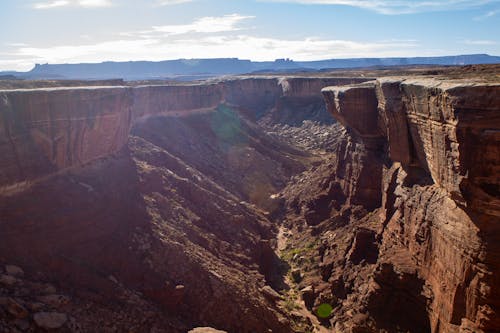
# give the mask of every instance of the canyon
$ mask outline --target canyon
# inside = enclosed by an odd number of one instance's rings
[[[450,73],[417,72],[404,76],[376,72],[340,77],[325,75],[236,76],[193,83],[89,86],[56,86],[0,90],[0,331],[86,331],[183,332],[192,331],[265,332],[492,332],[500,330],[499,302],[500,226],[499,164],[500,154],[500,85],[497,66],[488,67],[479,75],[455,69],[462,78],[452,78]],[[317,311],[327,303],[333,309],[324,316]]]

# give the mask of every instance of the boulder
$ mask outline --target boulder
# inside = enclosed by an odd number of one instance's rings
[[[56,329],[61,328],[65,324],[68,319],[66,314],[62,313],[54,312],[39,312],[34,315],[33,318],[37,326],[44,329]]]
[[[15,284],[17,280],[16,278],[10,275],[1,274],[0,277],[0,284],[3,285],[7,286],[11,286]]]
[[[6,273],[9,275],[18,277],[22,277],[24,274],[24,273],[23,269],[17,266],[13,265],[6,265],[5,268]]]
[[[47,295],[39,296],[37,297],[38,301],[52,306],[57,308],[66,304],[70,301],[69,297],[68,297],[64,295],[59,295],[55,294],[53,295]]]
[[[265,297],[271,300],[275,301],[280,299],[281,297],[282,296],[271,287],[267,285],[263,287],[262,286],[261,290]]]
[[[199,327],[195,328],[191,329],[193,330],[188,331],[188,333],[227,333],[226,331],[218,330],[213,328],[207,327]]]
[[[27,317],[29,313],[28,312],[24,306],[23,306],[17,301],[11,298],[9,298],[8,297],[6,306],[7,312],[16,318],[21,319]]]
[[[295,283],[299,283],[302,279],[303,277],[301,272],[300,269],[294,269],[293,271],[292,269],[291,276],[292,278]]]
[[[301,296],[307,308],[310,309],[313,307],[316,296],[315,291],[313,286],[308,286],[300,290],[301,294]]]

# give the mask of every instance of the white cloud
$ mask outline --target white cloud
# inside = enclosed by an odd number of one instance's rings
[[[181,4],[186,3],[192,2],[195,0],[157,0],[156,3],[159,6],[164,6]]]
[[[159,38],[139,39],[108,41],[94,44],[57,46],[53,47],[19,47],[15,53],[10,58],[25,59],[21,61],[10,60],[0,61],[0,67],[3,63],[4,68],[29,70],[35,63],[71,63],[113,61],[146,60],[157,61],[169,59],[188,58],[221,58],[234,57],[259,61],[273,60],[279,58],[291,58],[295,60],[314,60],[331,58],[364,57],[408,56],[416,54],[418,45],[416,41],[389,41],[371,42],[340,40],[328,40],[312,37],[304,39],[282,39],[253,36],[242,34],[233,36],[223,35],[175,35]]]
[[[270,2],[297,3],[308,5],[343,5],[365,9],[388,15],[405,14],[449,10],[457,10],[478,7],[485,4],[500,2],[497,0],[437,0],[433,1],[401,0],[261,0],[259,1]]]
[[[111,0],[52,0],[54,1],[49,1],[34,3],[33,8],[38,9],[50,9],[54,8],[70,6],[74,6],[86,8],[91,8],[108,7],[112,6]]]
[[[478,21],[482,21],[492,17],[495,16],[500,13],[500,10],[491,10],[493,11],[489,11],[483,15],[482,15],[475,17],[474,16],[474,20]]]
[[[498,42],[490,40],[464,40],[463,43],[469,45],[484,45],[482,46],[489,45],[494,45],[498,44]]]
[[[25,43],[11,42],[9,43],[4,43],[5,46],[10,47],[16,47],[29,46]]]
[[[146,30],[137,30],[119,34],[117,39],[100,42],[95,42],[82,36],[80,42],[74,41],[74,45],[63,44],[50,47],[20,44],[11,46],[9,54],[0,55],[0,66],[6,69],[18,69],[28,70],[36,63],[72,63],[114,61],[145,60],[156,61],[183,58],[203,58],[234,57],[259,61],[267,61],[279,58],[291,58],[297,61],[317,60],[335,58],[378,57],[393,57],[443,55],[448,55],[454,52],[449,50],[422,50],[419,41],[411,39],[382,39],[375,41],[331,39],[312,36],[305,38],[277,38],[252,34],[240,24],[254,17],[237,14],[232,14],[217,17],[202,17],[186,24],[153,26]],[[479,40],[456,40],[462,51],[468,44],[484,50],[487,46],[498,45],[497,41],[477,39]]]
[[[80,45],[70,45],[50,47],[22,47],[18,49],[17,55],[21,57],[26,57],[34,60],[38,63],[43,63],[47,62],[52,63],[81,62],[90,62],[110,60],[122,61],[143,57],[149,52],[149,48],[154,45],[158,45],[158,40],[141,39],[139,40],[126,40],[108,41],[94,44]]]
[[[5,59],[0,59],[0,71],[6,70],[9,71],[25,71],[31,69],[34,65],[32,59],[9,59],[3,60]]]
[[[261,61],[272,60],[279,58],[290,58],[303,61],[332,58],[378,56],[395,56],[404,53],[403,49],[413,49],[418,45],[414,42],[369,42],[341,40],[328,40],[312,37],[304,39],[282,39],[244,35],[237,36],[209,36],[200,40],[185,40],[177,42],[184,44],[182,51],[187,50],[198,57],[208,54],[212,57],[235,57],[244,58]]]
[[[108,7],[112,6],[112,4],[110,0],[81,0],[77,1],[78,5],[82,7]]]
[[[36,3],[32,6],[36,9],[48,9],[53,8],[66,6],[70,4],[70,2],[65,0],[54,0],[56,1],[52,1]]]
[[[191,33],[207,33],[226,32],[240,30],[237,26],[237,24],[244,20],[255,18],[252,16],[244,16],[237,14],[228,15],[217,17],[204,17],[196,20],[189,24],[181,25],[173,25],[153,26],[153,31],[145,31],[148,32],[160,32],[169,35],[173,35]]]

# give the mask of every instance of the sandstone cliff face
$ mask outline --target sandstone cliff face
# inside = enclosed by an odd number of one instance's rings
[[[165,115],[180,116],[212,110],[225,100],[222,84],[199,85],[126,87],[47,88],[43,89],[2,91],[0,107],[0,147],[3,158],[0,170],[0,188],[13,189],[22,184],[74,166],[80,166],[90,161],[115,153],[126,145],[130,130],[134,123],[143,121],[148,117]],[[275,85],[275,80],[267,80]]]
[[[26,91],[1,91],[0,114],[0,147],[2,158],[0,169],[0,187],[34,179],[47,174],[76,165],[80,165],[100,157],[106,156],[119,150],[127,141],[131,120],[131,96],[123,88],[106,88],[92,89],[49,89]]]
[[[369,78],[318,78],[296,77],[284,77],[277,80],[283,92],[283,95],[287,97],[318,97],[317,92],[325,87],[332,86],[342,86],[352,84],[361,83],[370,80]]]
[[[230,105],[242,107],[243,111],[250,119],[257,119],[272,108],[273,108],[277,100],[283,94],[283,90],[278,84],[277,79],[273,78],[243,78],[231,80],[223,81],[220,84],[223,91],[224,101]]]
[[[284,77],[276,80],[276,83],[279,87],[279,93],[270,107],[268,112],[259,120],[259,124],[269,127],[277,125],[286,125],[294,127],[301,127],[304,119],[318,123],[325,124],[331,124],[335,121],[326,110],[325,104],[322,96],[317,93],[324,87],[332,85],[345,85],[359,83],[369,80],[364,78],[317,78],[295,77]]]
[[[145,86],[132,88],[133,102],[133,116],[134,122],[141,117],[167,115],[181,115],[187,113],[200,112],[212,109],[221,103],[223,99],[223,93],[220,86],[216,84],[198,84],[200,85],[164,86]]]
[[[453,332],[459,330],[499,330],[498,276],[499,188],[498,167],[499,163],[500,85],[480,85],[424,80],[379,79],[375,82],[357,86],[324,88],[323,92],[330,111],[347,129],[346,139],[339,146],[336,159],[332,163],[334,176],[325,183],[336,190],[310,201],[309,216],[316,216],[315,203],[321,201],[328,205],[327,213],[317,219],[316,224],[328,218],[335,205],[358,205],[369,211],[374,211],[349,227],[337,227],[337,233],[353,231],[356,236],[343,251],[351,254],[345,262],[328,273],[334,295],[344,307],[352,306],[354,299],[362,303],[378,327],[430,329],[434,332]],[[325,266],[340,254],[333,241],[325,241],[328,253],[322,260]],[[370,282],[368,290],[356,290],[363,285],[351,272],[362,272]],[[358,245],[373,249],[359,257]],[[372,240],[356,237],[368,232]]]
[[[293,78],[285,81],[274,78],[242,78],[204,84],[195,84],[160,86],[114,87],[51,88],[27,90],[9,90],[1,91],[0,114],[0,152],[4,157],[0,165],[0,189],[13,189],[22,184],[70,167],[79,166],[95,159],[113,154],[125,146],[130,130],[134,123],[144,121],[147,117],[164,115],[181,116],[213,110],[223,102],[238,108],[251,119],[257,119],[276,106],[284,95],[299,97],[305,96],[320,99],[320,89],[333,82],[347,83],[356,79],[315,79]]]

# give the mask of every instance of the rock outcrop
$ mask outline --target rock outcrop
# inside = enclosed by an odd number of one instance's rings
[[[329,163],[304,176],[302,184],[288,189],[288,206],[303,216],[321,241],[318,271],[305,276],[320,276],[324,280],[316,282],[320,297],[337,306],[331,324],[341,331],[355,331],[359,329],[423,332],[496,331],[500,329],[499,277],[500,271],[498,262],[500,226],[499,166],[500,162],[500,88],[499,84],[453,82],[428,79],[409,79],[388,78],[346,87],[329,87],[322,90],[329,110],[346,129],[345,137],[337,146],[336,154]],[[298,186],[318,188],[316,195],[307,195]]]
[[[189,331],[188,333],[225,333],[227,332],[223,331],[215,329],[208,327],[198,327]]]
[[[33,318],[38,327],[49,330],[50,329],[57,329],[62,327],[66,323],[67,319],[67,315],[63,313],[51,312],[40,312],[35,314],[34,314]]]

